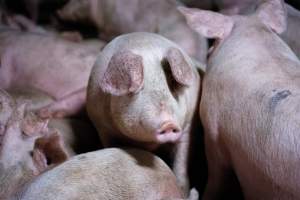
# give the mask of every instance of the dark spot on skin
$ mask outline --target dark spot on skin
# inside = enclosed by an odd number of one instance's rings
[[[269,106],[271,111],[274,111],[279,102],[286,98],[290,95],[293,94],[288,90],[284,90],[279,92],[278,92],[273,96],[272,97],[270,101]],[[273,92],[276,92],[276,90],[273,90]]]

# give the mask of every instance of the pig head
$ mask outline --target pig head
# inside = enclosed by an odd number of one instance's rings
[[[1,90],[0,95],[0,111],[1,115],[0,132],[0,198],[5,199],[9,197],[22,187],[35,176],[63,161],[66,160],[67,156],[62,146],[60,137],[57,133],[47,129],[47,121],[42,120],[31,114],[26,114],[25,111],[26,104],[21,104],[17,105],[6,93]]]
[[[197,100],[196,96],[199,89],[199,76],[193,67],[191,60],[180,50],[164,39],[149,33],[134,33],[120,37],[107,46],[99,57],[93,69],[89,85],[88,101],[93,102],[88,104],[88,108],[90,116],[98,127],[113,127],[114,132],[122,133],[118,136],[125,136],[129,139],[140,142],[158,144],[168,142],[174,142],[180,139],[192,116]],[[144,43],[149,41],[153,43],[160,40],[165,43],[165,47],[161,48],[155,44],[147,47],[141,48]],[[133,42],[135,38],[139,43],[140,47],[135,44],[128,46],[130,43],[125,40]],[[102,97],[103,101],[99,102],[98,97]],[[155,50],[157,54],[150,52]],[[151,51],[146,49],[151,48]]]

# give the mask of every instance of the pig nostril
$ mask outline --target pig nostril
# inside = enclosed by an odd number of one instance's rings
[[[163,135],[163,134],[176,133],[176,134],[180,132],[180,130],[177,126],[172,123],[164,123],[161,127],[159,132],[158,130],[158,134]]]

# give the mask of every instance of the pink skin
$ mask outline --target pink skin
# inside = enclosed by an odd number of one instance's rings
[[[207,41],[201,37],[188,27],[184,19],[176,9],[178,5],[176,0],[167,0],[163,1],[159,0],[113,0],[70,0],[58,13],[61,19],[75,22],[79,21],[92,24],[98,28],[101,35],[101,39],[109,40],[121,34],[141,31],[157,33],[173,41],[183,48],[187,53],[202,62],[206,62]]]
[[[1,126],[0,149],[0,198],[5,199],[14,194],[34,177],[64,161],[68,158],[62,145],[62,140],[58,134],[47,128],[48,121],[40,119],[31,113],[25,113],[26,104],[17,104],[8,94],[1,90],[0,93],[0,122]]]
[[[300,62],[296,56],[278,35],[286,30],[286,12],[283,1],[277,0],[270,0],[262,3],[253,15],[245,16],[236,15],[231,17],[208,11],[194,9],[180,8],[181,12],[185,15],[190,26],[206,37],[220,39],[220,43],[216,47],[209,59],[207,72],[204,77],[200,108],[200,115],[205,131],[205,145],[209,172],[207,185],[203,199],[218,199],[222,198],[231,184],[235,174],[241,186],[245,199],[298,199],[300,195],[299,190],[300,186],[299,159],[300,148],[298,143],[299,139],[299,120]]]
[[[77,43],[64,40],[54,36],[31,33],[27,33],[8,29],[1,29],[0,35],[1,51],[0,84],[0,88],[6,89],[13,88],[33,88],[45,92],[57,101],[46,107],[40,112],[43,117],[64,116],[77,113],[82,108],[85,103],[85,89],[87,85],[88,79],[92,66],[101,47],[97,48],[93,45],[85,43]]]
[[[136,146],[153,151],[168,143],[172,146],[168,153],[175,152],[171,155],[173,163],[173,169],[178,179],[179,185],[183,188],[186,196],[189,190],[187,175],[187,168],[191,131],[191,122],[197,106],[200,78],[196,70],[196,66],[188,56],[176,45],[170,41],[158,35],[143,32],[124,35],[115,39],[107,45],[97,59],[96,63],[93,68],[88,86],[87,99],[87,110],[90,117],[100,134],[101,140],[105,147],[120,145],[129,145]]]

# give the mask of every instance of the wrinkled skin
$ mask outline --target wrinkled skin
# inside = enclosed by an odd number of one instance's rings
[[[196,66],[188,56],[174,43],[156,34],[139,32],[120,36],[115,39],[106,46],[98,57],[92,71],[88,86],[87,103],[87,108],[88,114],[99,132],[104,146],[131,145],[154,151],[163,146],[169,144],[172,148],[167,148],[173,163],[173,169],[178,179],[179,184],[184,190],[186,194],[188,190],[187,166],[189,153],[191,132],[191,125],[197,105],[200,82],[200,78],[196,70]]]
[[[146,199],[150,200],[157,199],[182,199],[181,192],[177,185],[175,176],[165,163],[159,158],[145,151],[134,149],[124,149],[110,148],[75,156],[68,161],[36,178],[22,193],[17,199],[36,200],[50,200],[54,199],[59,200],[92,200],[96,199],[107,200],[117,200],[130,199],[135,200]]]
[[[0,169],[0,199],[6,199],[14,194],[34,177],[47,170],[66,160],[68,156],[64,148],[63,147],[61,138],[56,131],[47,128],[47,121],[38,118],[32,113],[26,113],[25,110],[26,104],[18,104],[4,91],[0,89]]]
[[[200,107],[200,116],[205,129],[205,143],[208,162],[209,179],[203,199],[221,199],[231,183],[232,175],[236,175],[240,183],[245,199],[299,199],[300,177],[299,167],[300,163],[299,157],[300,149],[298,144],[300,127],[299,120],[300,114],[299,110],[300,106],[298,94],[300,90],[300,63],[296,56],[277,34],[283,33],[286,26],[286,13],[282,2],[278,0],[273,0],[260,5],[254,14],[249,16],[236,16],[230,17],[208,11],[180,8],[186,16],[189,24],[205,36],[219,40],[209,60],[208,69],[204,78]]]
[[[285,4],[287,11],[287,29],[281,34],[281,38],[287,43],[296,55],[300,58],[300,41],[298,35],[298,34],[300,30],[300,11],[299,11],[288,4]],[[253,13],[258,5],[263,2],[265,1],[263,0],[216,0],[216,4],[220,10],[223,14],[233,15],[240,14],[246,14]]]
[[[64,40],[60,38],[52,36],[48,36],[43,34],[23,32],[4,28],[0,30],[0,50],[1,54],[0,81],[0,88],[4,89],[23,88],[29,88],[39,90],[49,95],[50,97],[55,99],[54,103],[44,107],[39,111],[40,117],[59,117],[77,114],[82,109],[85,104],[86,89],[89,75],[97,55],[100,50],[93,45],[77,43]]]
[[[76,22],[90,23],[98,28],[102,38],[111,39],[119,35],[126,33],[143,31],[144,32],[151,32],[160,34],[173,41],[183,48],[190,56],[196,57],[199,61],[204,62],[206,61],[207,43],[205,39],[201,37],[188,27],[184,19],[176,9],[177,4],[175,0],[146,0],[148,1],[140,0],[70,0],[58,13],[61,19]]]

